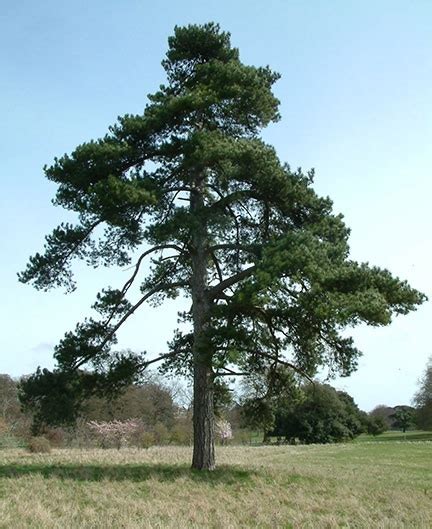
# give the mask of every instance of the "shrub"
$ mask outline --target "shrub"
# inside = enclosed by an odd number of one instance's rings
[[[244,429],[239,429],[234,431],[233,438],[233,442],[234,444],[247,445],[251,444],[251,438],[252,434],[250,430]]]
[[[9,426],[6,421],[2,418],[0,416],[0,436],[3,435],[8,434],[9,432]]]
[[[57,448],[61,447],[64,445],[65,439],[65,432],[60,428],[51,428],[53,429],[48,429],[44,435],[49,441],[51,446]]]
[[[176,422],[170,433],[170,442],[175,445],[190,445],[192,441],[192,425],[190,421],[178,419]]]
[[[142,448],[148,448],[151,446],[155,445],[155,436],[154,436],[153,432],[146,431],[142,433],[141,438],[141,444]]]
[[[7,434],[1,435],[0,436],[0,449],[4,449],[17,448],[22,447],[22,441],[14,436],[8,433]]]
[[[169,441],[170,437],[169,432],[166,426],[163,423],[157,422],[152,429],[152,430],[154,437],[155,444],[160,445],[167,444]]]
[[[29,440],[28,445],[28,450],[32,453],[50,453],[51,450],[51,446],[49,440],[44,437],[34,437]]]

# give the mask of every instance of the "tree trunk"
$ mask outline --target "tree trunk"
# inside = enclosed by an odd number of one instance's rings
[[[194,434],[194,446],[193,453],[192,468],[203,470],[213,470],[215,466],[214,433],[213,384],[213,373],[209,367],[195,363],[194,370],[194,414],[193,418]]]
[[[212,362],[213,354],[211,343],[207,337],[210,315],[210,304],[207,292],[208,281],[207,274],[208,246],[207,228],[204,222],[200,222],[199,217],[200,210],[204,207],[203,188],[206,180],[202,177],[196,179],[195,185],[190,196],[190,209],[196,216],[196,225],[193,229],[191,258],[192,262],[191,290],[192,296],[193,338],[194,392],[193,413],[194,443],[192,468],[203,470],[213,470],[215,466],[214,439],[214,423],[213,378]]]

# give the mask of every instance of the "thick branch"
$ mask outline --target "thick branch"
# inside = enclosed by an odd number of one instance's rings
[[[243,372],[237,372],[225,367],[220,368],[225,370],[225,372],[216,371],[215,374],[215,376],[249,376],[250,374],[251,373]]]
[[[219,294],[223,293],[224,290],[230,287],[244,279],[248,277],[256,270],[257,266],[253,264],[253,266],[243,270],[236,274],[226,279],[213,287],[209,289],[208,294],[211,299],[217,299]]]
[[[177,353],[177,351],[173,351],[175,352],[168,353],[161,355],[158,357],[144,362],[141,368],[140,367],[140,371],[144,371],[148,366],[152,364],[166,359],[175,356]]]
[[[239,190],[225,196],[221,196],[220,200],[211,204],[210,208],[215,209],[219,208],[223,208],[231,204],[244,198],[259,198],[257,192],[247,189],[249,190]]]

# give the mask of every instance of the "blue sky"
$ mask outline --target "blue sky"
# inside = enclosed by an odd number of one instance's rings
[[[270,66],[283,75],[275,90],[281,101],[282,121],[263,132],[264,139],[275,146],[281,159],[295,167],[316,168],[316,191],[330,196],[352,230],[352,258],[385,267],[431,297],[431,212],[432,60],[432,3],[426,0],[371,2],[269,0],[265,2],[168,0],[161,4],[138,0],[73,2],[3,0],[0,16],[0,77],[2,126],[0,130],[1,180],[0,208],[2,220],[0,278],[4,302],[0,308],[0,371],[16,376],[31,372],[39,365],[52,367],[52,346],[88,312],[97,291],[106,284],[116,286],[124,280],[125,272],[76,266],[79,289],[66,297],[61,290],[43,294],[17,282],[16,272],[23,269],[29,255],[42,248],[44,235],[69,216],[49,203],[56,188],[44,178],[42,167],[85,140],[102,136],[120,114],[141,112],[146,103],[146,95],[156,90],[165,77],[160,64],[167,47],[167,39],[175,25],[215,21],[231,33],[245,63]],[[358,328],[352,332],[364,353],[357,372],[348,379],[337,379],[334,384],[349,391],[364,410],[379,404],[409,403],[432,349],[428,332],[432,319],[430,302],[408,316],[399,318],[388,328]],[[155,353],[162,352],[176,322],[177,305],[140,312],[120,334],[120,346]]]

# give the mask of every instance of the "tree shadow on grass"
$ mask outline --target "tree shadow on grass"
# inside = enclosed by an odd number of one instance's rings
[[[223,484],[230,485],[250,482],[255,472],[253,471],[227,466],[222,466],[213,471],[196,471],[185,465],[151,464],[124,464],[114,465],[92,464],[45,464],[41,463],[29,464],[17,464],[0,465],[0,478],[13,478],[31,475],[41,475],[45,478],[57,478],[65,480],[86,481],[100,481],[104,480],[141,482],[151,479],[155,479],[159,481],[174,481],[181,478],[186,478],[195,482],[204,482],[211,485]]]

